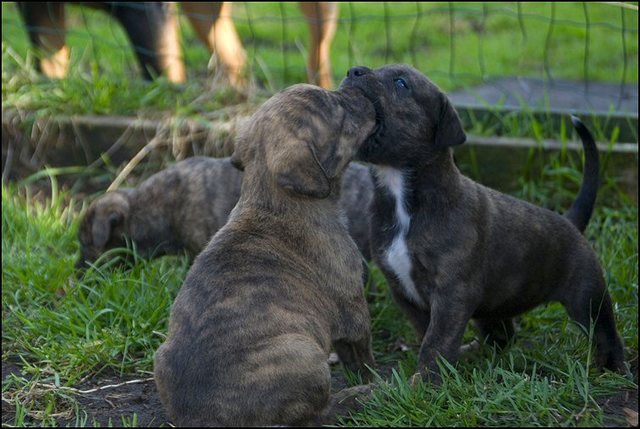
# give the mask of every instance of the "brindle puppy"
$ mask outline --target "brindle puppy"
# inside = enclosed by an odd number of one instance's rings
[[[514,334],[513,317],[546,302],[559,300],[572,318],[587,329],[593,321],[597,365],[614,370],[622,370],[624,365],[623,346],[616,329],[611,300],[606,288],[598,258],[582,234],[590,218],[598,186],[598,154],[593,138],[576,117],[574,123],[583,141],[586,157],[584,182],[574,205],[564,216],[487,188],[462,175],[454,163],[451,146],[462,144],[466,138],[459,117],[444,93],[421,73],[408,65],[388,65],[375,70],[358,66],[349,70],[341,88],[360,88],[375,104],[379,125],[378,132],[361,147],[356,158],[374,164],[376,190],[372,207],[372,255],[389,281],[396,300],[408,316],[422,341],[417,376],[438,375],[437,356],[453,361],[457,358],[467,323],[473,317],[482,336],[500,346],[506,345]]]
[[[153,175],[135,188],[125,188],[105,194],[92,203],[83,217],[79,230],[80,257],[77,263],[77,268],[86,268],[105,252],[114,248],[126,246],[127,241],[133,242],[138,253],[146,258],[179,253],[185,250],[192,259],[204,248],[211,237],[225,224],[229,214],[239,199],[242,173],[232,165],[229,158],[191,157]],[[340,202],[347,216],[349,232],[365,258],[370,260],[369,227],[368,211],[362,209],[368,206],[373,194],[373,185],[368,168],[352,162],[346,171],[342,184]]]
[[[167,340],[156,352],[154,374],[160,397],[171,420],[177,425],[210,426],[295,425],[315,422],[322,417],[330,400],[330,372],[327,360],[332,342],[344,366],[367,375],[366,365],[373,365],[370,338],[370,322],[362,285],[362,263],[356,245],[350,237],[339,204],[340,184],[344,171],[361,144],[374,131],[375,117],[373,106],[358,90],[331,92],[309,85],[296,85],[272,97],[258,109],[237,139],[232,161],[245,171],[239,200],[228,220],[194,261],[172,308]]]

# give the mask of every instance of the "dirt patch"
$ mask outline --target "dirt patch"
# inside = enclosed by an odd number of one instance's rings
[[[170,426],[165,415],[152,379],[135,379],[131,377],[120,378],[112,374],[89,380],[74,387],[79,391],[67,392],[77,401],[79,409],[86,413],[85,426],[116,426],[131,425],[135,414],[136,426]],[[2,413],[2,425],[13,424],[16,416],[16,409],[14,405],[6,401],[3,394]],[[2,369],[4,381],[12,374],[24,377],[16,365],[9,363],[3,362]],[[76,426],[76,415],[55,417],[58,426]],[[37,424],[41,422],[27,416],[24,423],[31,424]]]
[[[616,427],[626,423],[627,426],[637,426],[638,406],[638,389],[633,390],[625,390],[603,400],[599,400],[598,403],[603,409],[605,416],[603,423],[603,426],[608,427]],[[634,415],[635,417],[635,425],[634,422]]]
[[[111,385],[119,387],[106,388],[90,393],[76,395],[81,408],[87,413],[87,425],[92,426],[94,422],[102,426],[114,425],[116,426],[123,425],[127,422],[131,422],[135,414],[137,426],[168,426],[169,422],[165,414],[156,389],[153,379],[129,379],[105,378],[89,383],[95,386],[107,386]],[[81,387],[82,391],[92,389],[87,384],[86,388]],[[121,384],[126,381],[135,382],[127,384]],[[59,422],[64,425],[71,422]]]
[[[135,415],[135,426],[144,427],[171,426],[161,404],[155,384],[151,377],[137,378],[129,376],[125,377],[114,375],[95,377],[74,387],[79,391],[71,393],[77,402],[80,410],[84,411],[87,417],[84,426],[92,427],[96,425],[103,426],[131,426]],[[334,365],[332,369],[332,393],[337,392],[349,386],[339,365]],[[3,399],[2,404],[2,426],[14,424],[16,415],[16,407]],[[3,381],[13,374],[20,377],[24,377],[17,365],[3,361],[2,367]],[[76,415],[69,418],[59,417],[55,419],[58,426],[77,426]],[[390,375],[394,365],[390,364],[378,369],[379,373],[384,376]],[[25,423],[30,424],[37,424],[41,422],[26,416]]]
[[[165,414],[154,383],[151,377],[137,378],[129,376],[119,377],[115,374],[96,377],[74,387],[80,391],[72,394],[81,410],[86,414],[85,426],[130,426],[134,423],[141,427],[172,426]],[[603,409],[605,415],[603,427],[634,426],[634,415],[637,422],[638,404],[638,389],[621,391],[609,397],[599,399],[598,403]],[[349,386],[339,365],[334,365],[332,369],[332,392],[335,393]],[[3,393],[2,410],[2,425],[14,425],[16,413],[15,406],[6,401]],[[20,377],[24,377],[18,365],[2,361],[2,373],[4,382],[13,374]],[[56,423],[60,426],[77,426],[76,415],[65,417],[56,417]],[[394,364],[388,363],[376,369],[383,378],[389,380]],[[33,418],[25,417],[25,424],[36,424],[41,423]]]

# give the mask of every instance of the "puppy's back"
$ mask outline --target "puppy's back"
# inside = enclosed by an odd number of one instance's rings
[[[167,341],[156,352],[154,371],[159,393],[171,419],[178,425],[235,425],[295,424],[310,418],[325,406],[329,396],[330,373],[326,360],[330,346],[329,327],[322,324],[328,319],[323,312],[332,307],[317,281],[314,268],[285,246],[279,246],[274,237],[282,236],[272,223],[261,228],[254,224],[245,228],[243,222],[235,219],[222,228],[195,261],[173,305]],[[312,283],[310,287],[297,287],[301,282]]]
[[[479,219],[509,219],[509,222],[482,222],[475,220],[472,224],[476,225],[475,245],[470,245],[465,247],[470,254],[469,258],[480,262],[473,267],[474,274],[483,278],[485,286],[483,304],[478,310],[477,316],[500,313],[500,303],[505,301],[520,302],[522,307],[509,306],[509,310],[502,315],[510,317],[535,306],[540,302],[549,298],[552,289],[547,286],[566,281],[569,274],[566,269],[576,259],[584,259],[593,260],[594,253],[587,241],[577,228],[565,217],[550,210],[493,190],[465,178],[468,183],[467,189],[474,189],[468,193],[474,195],[475,201],[463,203],[474,207]],[[511,296],[503,294],[495,295],[492,288],[493,284],[502,284]],[[598,277],[598,272],[592,270],[591,265],[586,264],[581,271],[586,275]],[[491,255],[487,259],[472,254],[477,246],[480,254]],[[551,231],[563,231],[554,235],[553,241],[548,239]],[[592,266],[598,267],[597,263]]]
[[[232,166],[228,158],[191,157],[172,166],[152,176],[136,188],[136,195],[133,212],[137,214],[141,231],[150,230],[142,226],[151,222],[157,223],[156,231],[166,231],[167,236],[194,256],[203,249],[208,241],[226,222],[229,213],[239,198],[242,174]],[[154,239],[151,237],[140,237],[140,241]]]

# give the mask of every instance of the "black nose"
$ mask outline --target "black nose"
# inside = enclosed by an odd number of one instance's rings
[[[357,66],[349,69],[347,73],[347,77],[352,78],[359,77],[371,72],[371,69],[361,66]]]

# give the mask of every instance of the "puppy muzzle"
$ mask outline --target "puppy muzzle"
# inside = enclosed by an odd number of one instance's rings
[[[359,66],[349,69],[345,78],[338,89],[343,90],[347,88],[354,88],[360,91],[373,105],[375,112],[375,126],[372,132],[366,140],[362,148],[365,151],[371,150],[371,147],[375,145],[377,138],[384,134],[384,118],[385,118],[383,106],[380,98],[371,87],[376,85],[373,81],[374,75],[372,70],[363,66]]]

